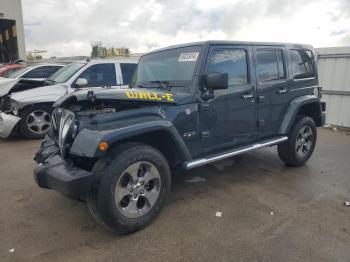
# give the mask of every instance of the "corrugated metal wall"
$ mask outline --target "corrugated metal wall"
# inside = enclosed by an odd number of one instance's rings
[[[318,63],[319,81],[320,85],[323,89],[323,95],[322,100],[327,103],[326,119],[326,123],[329,124],[346,127],[350,127],[350,47],[333,47],[331,48],[320,48],[316,49],[318,56]]]

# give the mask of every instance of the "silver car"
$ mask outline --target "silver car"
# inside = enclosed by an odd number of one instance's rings
[[[0,137],[7,138],[17,125],[20,134],[27,138],[32,139],[43,138],[51,126],[51,116],[52,106],[54,102],[67,93],[73,92],[78,89],[85,88],[118,87],[129,84],[137,64],[137,60],[101,60],[78,62],[72,63],[59,70],[46,80],[50,85],[37,88],[12,94],[2,101],[0,116]],[[11,88],[10,84],[7,89]]]

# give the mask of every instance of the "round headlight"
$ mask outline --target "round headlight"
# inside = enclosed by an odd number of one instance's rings
[[[76,136],[78,132],[78,124],[76,121],[73,125],[72,132],[72,138],[74,139]]]
[[[315,87],[313,92],[316,97],[319,97],[319,91],[318,87]]]
[[[18,109],[17,108],[13,106],[12,109],[13,114],[17,116],[18,114]]]
[[[73,121],[73,117],[72,115],[68,115],[63,124],[62,131],[62,139],[64,140],[69,132]]]

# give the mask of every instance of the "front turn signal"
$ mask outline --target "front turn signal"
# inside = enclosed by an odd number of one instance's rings
[[[98,146],[100,151],[104,151],[103,152],[107,150],[108,148],[108,143],[104,141],[101,141]]]

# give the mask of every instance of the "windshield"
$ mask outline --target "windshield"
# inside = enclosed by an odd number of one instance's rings
[[[61,83],[65,82],[69,79],[81,68],[85,65],[86,65],[86,63],[76,62],[77,63],[72,63],[62,68],[56,72],[51,76],[47,79],[50,81],[52,81],[56,83]]]
[[[18,77],[23,74],[33,69],[35,67],[31,66],[26,66],[28,67],[19,68],[15,70],[10,71],[5,77],[9,78],[13,78],[13,79]]]
[[[201,50],[201,46],[192,46],[188,47],[178,48],[158,52],[143,56],[140,60],[133,81],[133,86],[139,86],[141,87],[145,84],[159,84],[162,86],[167,85],[168,86],[188,85],[192,83],[192,79],[197,62],[199,59],[199,55]]]

